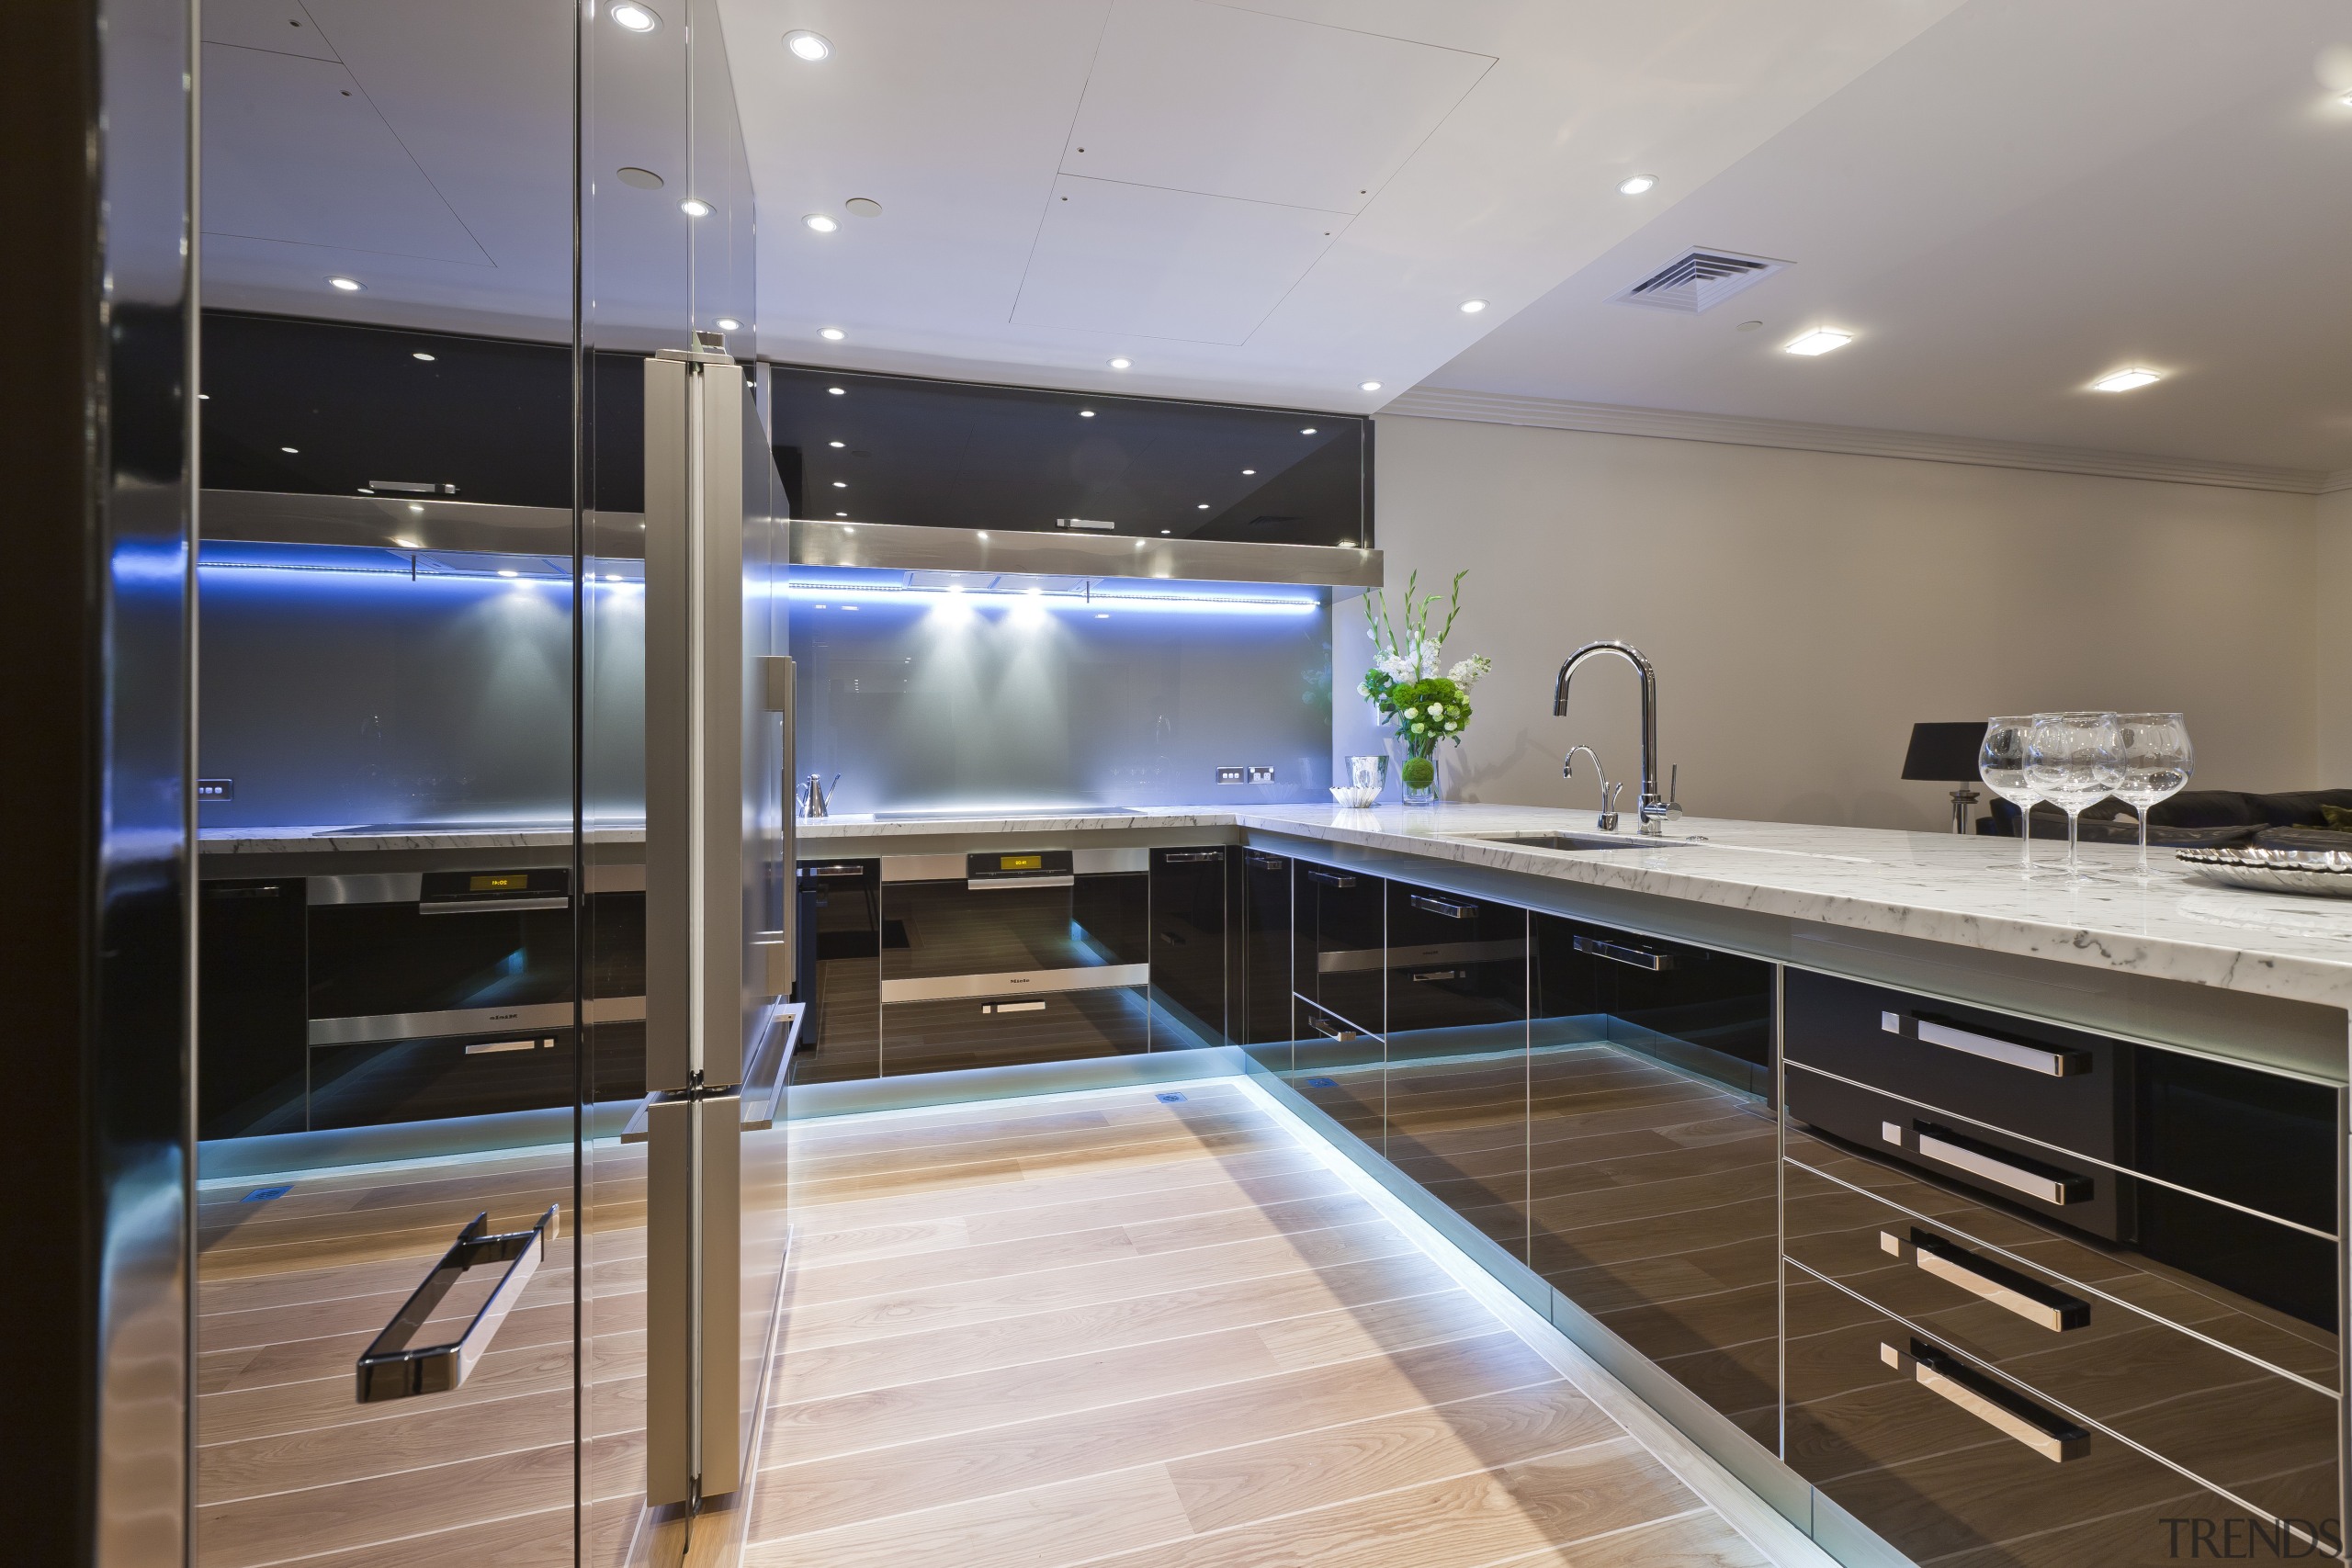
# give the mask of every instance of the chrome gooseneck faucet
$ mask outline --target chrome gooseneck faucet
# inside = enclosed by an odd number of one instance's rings
[[[1604,640],[1591,642],[1571,654],[1560,667],[1555,686],[1555,713],[1557,717],[1566,716],[1572,676],[1589,659],[1611,653],[1627,660],[1639,675],[1641,696],[1641,739],[1640,789],[1637,806],[1638,832],[1646,836],[1663,836],[1663,823],[1681,817],[1679,804],[1657,791],[1657,682],[1654,665],[1636,649],[1623,641]]]

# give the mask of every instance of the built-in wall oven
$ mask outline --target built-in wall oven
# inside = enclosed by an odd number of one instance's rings
[[[304,1126],[316,1130],[569,1105],[574,1094],[573,921],[570,867],[526,866],[311,876],[307,879]],[[597,1044],[599,1092],[627,1094],[631,1068],[642,1094],[644,964],[642,867],[599,866],[588,889],[594,942],[585,976],[585,1016]]]
[[[1150,1048],[1148,852],[1143,849],[1071,850],[1046,848],[968,854],[889,856],[880,862],[881,1071],[889,1075],[1145,1052]]]

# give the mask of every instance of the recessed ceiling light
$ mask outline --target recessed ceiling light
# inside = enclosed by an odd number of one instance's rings
[[[827,327],[820,330],[820,336],[825,340],[836,342],[843,340],[846,333],[841,329],[833,327]]]
[[[1463,301],[1458,308],[1461,312],[1467,314],[1480,313],[1487,308],[1489,302],[1482,299],[1473,299]]]
[[[820,233],[829,233],[838,231],[839,220],[825,213],[810,213],[804,216],[801,221],[810,231]]]
[[[665,182],[658,173],[638,166],[621,166],[615,172],[622,183],[634,188],[644,189],[660,189]]]
[[[1741,332],[1747,332],[1760,328],[1764,323],[1759,320],[1748,320],[1737,323],[1735,330]]]
[[[2091,389],[2106,392],[2122,392],[2139,389],[2161,379],[2160,374],[2147,369],[2135,367],[2109,375],[2091,383]]]
[[[836,518],[846,518],[850,515],[844,512],[836,512]]]
[[[360,291],[364,286],[357,280],[345,276],[332,276],[327,280],[332,287],[339,291],[351,292]]]
[[[423,503],[410,502],[407,509],[413,513],[423,513],[424,510]]]
[[[832,440],[828,443],[829,446],[835,449],[843,449],[845,446],[845,443],[839,440]]]
[[[660,26],[660,17],[649,8],[631,0],[623,0],[612,7],[609,14],[614,23],[627,30],[640,34],[650,33]]]
[[[784,41],[790,52],[802,61],[812,62],[821,62],[829,58],[833,50],[829,40],[818,33],[805,29],[797,29],[784,34]]]
[[[689,217],[697,218],[709,215],[713,209],[709,204],[698,198],[690,197],[682,200],[679,204],[680,209]]]
[[[1815,357],[1843,346],[1851,341],[1852,334],[1832,329],[1815,329],[1784,344],[1784,351],[1793,355]]]
[[[1615,187],[1619,194],[1626,196],[1638,196],[1646,193],[1655,187],[1657,183],[1656,176],[1644,174],[1636,174],[1623,180]]]
[[[512,579],[518,576],[518,572],[514,570],[505,569],[500,569],[497,574],[502,578]]]
[[[844,202],[845,210],[854,215],[861,217],[870,217],[879,215],[883,209],[882,204],[873,198],[861,197],[850,198]]]
[[[847,488],[846,481],[832,481],[832,488],[842,489]]]
[[[739,320],[729,317],[722,317],[716,320],[715,326],[722,332],[733,332],[741,329],[741,323]]]
[[[1119,370],[1125,370],[1131,367],[1132,361],[1124,355],[1111,358],[1108,362],[1110,367]]]
[[[1373,392],[1381,389],[1382,383],[1376,380],[1367,380],[1359,384],[1360,390],[1366,392]]]
[[[1299,433],[1303,435],[1312,435],[1317,433],[1317,427],[1302,427]]]
[[[1250,476],[1255,475],[1256,471],[1254,468],[1245,468],[1241,471],[1244,476]]]
[[[1083,418],[1091,418],[1096,417],[1095,411],[1090,410],[1080,410],[1078,416]]]
[[[435,361],[436,356],[431,353],[420,351],[413,352],[412,357],[418,361],[430,363]]]
[[[1210,509],[1210,503],[1198,503],[1195,509],[1203,510],[1206,510]]]
[[[1168,529],[1163,529],[1159,532],[1164,536],[1171,535],[1172,531]]]
[[[299,450],[297,447],[289,446],[282,446],[281,451],[288,454],[298,454]]]
[[[845,389],[837,386],[828,388],[827,392],[831,395],[845,395]]]

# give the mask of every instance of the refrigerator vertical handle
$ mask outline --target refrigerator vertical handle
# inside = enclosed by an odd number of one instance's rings
[[[762,984],[767,996],[787,999],[793,991],[797,910],[797,816],[793,792],[796,773],[797,666],[788,655],[765,655],[759,658],[763,707],[778,727],[781,738],[777,774],[765,783],[777,791],[780,841],[777,852],[779,863],[773,872],[777,900],[773,929],[760,932],[752,940],[766,965]]]
[[[741,1302],[741,1108],[739,1096],[658,1097],[648,1104],[646,1432],[649,1502],[659,1505],[731,1493],[741,1481],[740,1331]]]

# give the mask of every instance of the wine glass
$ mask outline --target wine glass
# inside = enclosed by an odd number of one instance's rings
[[[2027,740],[2032,721],[2030,716],[2006,716],[1990,718],[1980,750],[1978,761],[1980,775],[1990,791],[2019,808],[2022,842],[2020,867],[2023,875],[2033,876],[2030,810],[2041,795],[2026,777]]]
[[[2068,821],[2068,852],[2064,875],[2070,883],[2091,881],[2079,866],[2079,816],[2084,809],[2115,791],[2124,782],[2120,721],[2113,712],[2075,711],[2033,715],[2027,735],[2025,776],[2041,795],[2066,811]]]
[[[2144,881],[2151,876],[2148,856],[2148,808],[2185,788],[2193,771],[2194,754],[2182,713],[2126,713],[2118,716],[2123,766],[2123,781],[2111,792],[2135,809],[2139,818],[2138,876]]]

